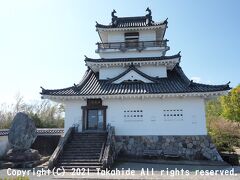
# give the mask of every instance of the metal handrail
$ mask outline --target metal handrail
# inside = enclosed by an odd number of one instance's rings
[[[167,45],[168,40],[163,40],[159,41],[143,41],[127,42],[115,42],[101,43],[99,42],[95,44],[98,46],[98,50],[101,49],[125,49],[138,48],[143,49],[147,47],[166,47]]]
[[[105,146],[105,141],[102,145],[101,152],[100,153],[99,162],[101,162],[103,157],[104,150]]]
[[[109,124],[107,126],[107,134],[108,132],[107,139],[105,144],[102,160],[104,170],[106,168],[110,168],[112,166],[113,162],[114,161],[116,157],[115,150],[115,145],[114,142],[116,141],[112,139],[115,138],[115,132],[114,127]]]
[[[53,169],[54,165],[55,166],[60,155],[63,151],[63,149],[64,147],[71,137],[73,133],[74,129],[74,127],[70,127],[65,135],[60,138],[59,142],[57,147],[51,156],[49,160],[48,168],[51,169]]]

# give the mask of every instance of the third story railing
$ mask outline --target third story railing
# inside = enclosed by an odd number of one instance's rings
[[[98,50],[111,49],[118,49],[123,50],[128,49],[132,49],[136,48],[137,49],[141,49],[139,50],[149,47],[166,47],[167,45],[167,41],[169,40],[164,40],[160,41],[142,41],[126,42],[117,42],[101,43],[97,42]]]

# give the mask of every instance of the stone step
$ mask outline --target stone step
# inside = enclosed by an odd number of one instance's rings
[[[58,163],[59,162],[69,162],[84,163],[99,163],[99,158],[95,158],[97,159],[59,159]]]
[[[95,140],[102,140],[106,138],[107,137],[82,137],[78,136],[80,137],[73,137],[70,139],[75,140],[73,139],[80,140],[84,140],[88,139]]]
[[[98,145],[102,146],[103,144],[103,142],[90,143],[84,142],[78,142],[74,143],[70,143],[67,145],[89,145],[94,147],[94,145],[100,146]]]
[[[101,143],[105,142],[105,140],[101,140],[103,139],[99,140],[100,139],[96,140],[87,139],[81,140],[82,139],[78,140],[74,139],[73,141],[72,139],[69,143],[81,142],[88,143]]]
[[[86,142],[88,141],[84,142],[80,141],[77,141],[73,142],[68,143],[72,145],[78,144],[77,145],[79,144],[84,145],[84,144],[91,145],[101,145],[104,143],[102,142],[98,142],[100,141],[94,142]]]
[[[93,145],[89,144],[68,144],[68,146],[66,147],[71,148],[82,148],[80,147],[84,148],[85,146],[86,150],[88,147],[89,149],[92,148],[101,149],[103,145],[101,144],[97,144]]]
[[[91,137],[97,138],[102,137],[106,137],[106,135],[97,135],[93,134],[91,135],[74,135],[71,137],[78,137],[83,138],[81,137],[93,138]]]
[[[89,172],[96,172],[96,168],[102,168],[102,164],[99,160],[101,151],[103,145],[106,140],[106,133],[75,133],[72,138],[70,142],[68,142],[64,148],[63,152],[59,159],[58,160],[57,167],[62,167],[67,171],[72,171],[72,168],[80,168],[78,169],[85,168],[87,171],[89,167]]]
[[[102,147],[102,145],[101,144],[97,145],[98,144],[93,145],[89,144],[68,144],[67,147],[70,148],[82,148],[80,147],[89,148],[97,148],[101,149]]]
[[[76,155],[78,156],[70,155],[64,155],[60,158],[63,159],[98,159],[99,157],[99,155],[92,155],[86,156]]]
[[[70,148],[70,149],[63,150],[65,151],[63,152],[74,153],[72,154],[77,153],[89,153],[87,152],[96,153],[100,153],[101,151],[101,149],[93,149],[95,150],[87,149],[80,149],[82,150],[77,149],[75,150]]]
[[[96,156],[100,157],[100,153],[77,153],[73,154],[69,153],[63,153],[62,156],[76,156],[74,157],[78,156],[76,157],[82,156],[80,157],[84,156],[82,157],[88,156],[86,157]]]
[[[66,156],[64,155],[70,156],[68,155],[72,156],[70,155],[79,156],[99,156],[100,154],[101,153],[91,152],[84,152],[86,153],[81,152],[77,152],[73,153],[69,152],[63,152],[63,154],[61,155]]]
[[[71,140],[89,140],[87,139],[96,140],[103,140],[107,137],[72,137]]]
[[[98,137],[96,136],[97,137],[91,136],[93,137],[84,136],[86,137],[81,136],[77,137],[78,136],[74,136],[70,139],[78,139],[82,140],[89,139],[95,140],[96,138],[96,140],[103,139],[107,138],[103,136]]]
[[[71,166],[69,165],[74,166],[102,166],[102,163],[98,162],[59,162],[58,165],[61,166]]]
[[[72,138],[103,138],[107,136],[105,135],[93,135],[89,136],[88,134],[88,136],[80,135],[73,135]]]
[[[74,151],[93,151],[96,150],[94,151],[99,150],[102,148],[96,147],[97,148],[92,147],[88,148],[90,147],[75,147],[77,148],[73,147],[67,147],[63,150],[65,151],[69,151],[67,150]]]
[[[95,141],[86,140],[82,141],[70,141],[69,144],[70,144],[74,143],[72,144],[77,143],[83,143],[87,144],[85,143],[90,144],[101,144],[105,141]]]
[[[106,141],[103,139],[92,140],[90,139],[76,139],[78,140],[74,139],[69,142],[70,143],[78,142],[91,143],[102,143]]]
[[[85,135],[105,135],[108,133],[104,132],[80,132],[78,133],[74,133],[74,135],[82,135],[80,136]]]
[[[63,167],[65,169],[70,169],[74,168],[75,169],[80,168],[78,169],[84,168],[85,170],[90,169],[88,170],[92,169],[101,168],[103,167],[101,165],[97,166],[83,166],[85,165],[81,166],[71,166],[73,165],[69,166],[63,166],[57,165],[57,167]]]
[[[62,156],[67,155],[81,156],[85,156],[98,155],[99,157],[100,153],[101,152],[64,152],[63,151]]]

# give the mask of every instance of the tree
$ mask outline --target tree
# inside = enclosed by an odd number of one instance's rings
[[[236,86],[238,87],[232,89],[227,96],[223,96],[220,98],[220,102],[222,107],[222,116],[226,118],[227,119],[235,121],[240,122],[240,85]]]
[[[220,100],[218,97],[217,99],[213,99],[207,102],[206,107],[206,113],[208,117],[215,116],[213,117],[217,117],[221,115],[222,111],[222,107],[220,101]]]
[[[35,123],[37,128],[60,128],[64,127],[64,108],[62,104],[51,103],[50,101],[46,100],[29,104],[25,103],[23,97],[19,94],[17,94],[15,103],[9,106],[10,105],[4,104],[0,105],[0,129],[9,128],[14,117],[18,112],[24,112],[28,114]]]

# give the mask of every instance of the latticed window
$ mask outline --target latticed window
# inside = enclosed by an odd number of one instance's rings
[[[129,33],[125,33],[125,39],[126,47],[130,47],[134,48],[138,47],[139,37],[139,32],[127,32]]]

